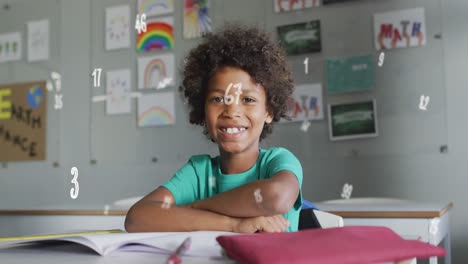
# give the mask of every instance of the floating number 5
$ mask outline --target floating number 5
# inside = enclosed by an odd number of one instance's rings
[[[72,199],[76,199],[78,197],[79,189],[79,184],[77,180],[78,176],[78,169],[76,167],[72,167],[74,168],[71,168],[71,173],[74,177],[71,182],[71,183],[75,184],[75,187],[70,189],[70,195]]]

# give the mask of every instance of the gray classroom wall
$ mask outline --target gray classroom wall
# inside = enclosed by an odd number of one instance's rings
[[[338,95],[324,95],[325,104],[372,98],[377,100],[379,134],[378,138],[329,142],[327,120],[313,122],[307,133],[300,131],[300,123],[278,124],[273,134],[262,143],[262,147],[281,146],[289,148],[302,162],[304,171],[303,194],[306,199],[314,201],[339,198],[343,184],[348,182],[354,185],[353,197],[377,196],[429,201],[454,202],[455,207],[452,213],[452,228],[453,264],[468,260],[468,238],[465,188],[468,184],[466,177],[468,146],[465,136],[468,132],[463,99],[468,97],[467,85],[468,37],[468,0],[363,0],[294,12],[279,14],[273,12],[272,0],[258,1],[240,1],[214,0],[212,4],[212,18],[216,28],[225,21],[237,20],[257,25],[275,33],[276,26],[320,18],[322,31],[322,53],[288,57],[298,84],[324,82],[324,62],[326,58],[360,54],[372,54],[377,62],[378,55],[372,43],[372,13],[425,6],[428,41],[426,47],[391,50],[387,52],[384,67],[375,68],[376,88],[370,92]],[[64,108],[59,111],[53,110],[53,97],[49,94],[47,129],[47,160],[43,162],[12,162],[0,167],[0,209],[55,208],[102,208],[118,199],[144,195],[165,181],[194,154],[201,153],[217,154],[217,148],[201,134],[201,129],[188,124],[186,108],[176,96],[176,125],[166,127],[136,128],[136,100],[132,101],[132,114],[106,116],[104,103],[91,103],[91,97],[105,93],[105,74],[103,74],[101,88],[92,88],[91,71],[99,66],[105,71],[123,68],[131,68],[133,89],[136,90],[136,62],[135,39],[132,37],[132,48],[114,51],[104,51],[104,7],[130,3],[132,17],[136,14],[136,1],[122,0],[9,0],[0,0],[0,3],[12,3],[9,12],[0,8],[0,33],[22,31],[25,44],[26,22],[45,18],[50,20],[50,59],[45,62],[27,63],[25,59],[20,62],[0,63],[0,84],[46,79],[52,69],[62,74]],[[198,40],[186,40],[182,38],[182,1],[176,1],[174,54],[178,65]],[[80,190],[78,200],[70,199],[71,178],[70,169],[78,166]],[[420,94],[430,95],[429,111],[418,111]],[[309,57],[309,73],[305,75],[303,61],[305,57]],[[440,153],[438,148],[448,144],[448,153]],[[443,32],[443,40],[435,39],[433,35]],[[169,87],[168,91],[176,91],[176,87]],[[23,43],[23,59],[26,51]]]

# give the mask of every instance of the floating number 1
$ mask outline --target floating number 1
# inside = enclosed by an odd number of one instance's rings
[[[102,68],[95,68],[92,74],[92,75],[94,79],[94,87],[100,87],[100,79]]]
[[[303,63],[304,63],[305,67],[305,74],[308,74],[308,57],[306,57],[306,58]]]

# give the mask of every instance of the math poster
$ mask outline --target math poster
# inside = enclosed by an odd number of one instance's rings
[[[0,161],[6,162],[11,161],[45,160],[46,156],[46,110],[47,102],[46,81],[34,82],[18,84],[0,85]]]
[[[426,44],[426,32],[425,13],[424,8],[416,8],[410,9],[374,14],[374,41],[376,50],[381,50],[397,48],[419,47]]]
[[[322,85],[319,83],[314,84],[305,84],[296,86],[293,96],[294,100],[290,102],[289,110],[290,110],[288,114],[291,118],[291,122],[295,122],[307,120],[320,120],[324,118],[323,107]],[[288,122],[286,119],[284,122]]]

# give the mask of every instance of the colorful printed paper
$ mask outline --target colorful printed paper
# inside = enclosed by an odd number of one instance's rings
[[[321,38],[320,21],[318,20],[308,22],[281,26],[277,28],[278,33],[280,42],[286,51],[287,55],[298,55],[306,53],[319,52],[321,51]]]
[[[374,42],[377,50],[381,50],[397,48],[418,47],[426,44],[426,32],[425,13],[424,8],[415,8],[413,9],[409,9],[383,13],[374,14]]]
[[[170,54],[164,54],[155,56],[138,58],[138,89],[162,89],[175,84],[175,61],[174,56],[171,52]]]
[[[326,64],[327,70],[327,89],[328,93],[350,92],[363,91],[368,91],[375,85],[374,70],[373,58],[370,54],[365,56],[357,56],[335,59],[328,59]]]
[[[141,96],[138,100],[138,126],[140,127],[159,126],[175,124],[175,97],[173,92],[166,92],[162,93],[145,94]]]
[[[316,7],[320,6],[320,0],[273,0],[274,8],[275,12],[277,13],[290,11],[295,10],[299,10],[307,8]]]
[[[111,50],[130,47],[130,7],[127,5],[123,5],[119,6],[115,6],[106,8],[106,28],[105,32],[106,36],[105,40],[106,40],[105,44],[106,50]]]
[[[370,100],[368,101],[358,102],[338,104],[329,105],[329,131],[331,140],[351,139],[369,137],[374,137],[378,135],[377,114],[375,100]]]
[[[27,52],[29,62],[36,61],[45,60],[49,59],[49,20],[41,20],[39,21],[32,21],[27,23],[27,28],[28,54]]]
[[[210,0],[184,0],[184,13],[183,17],[184,23],[184,38],[193,38],[200,37],[204,34],[212,31],[212,21],[209,15],[210,7]]]
[[[130,94],[131,90],[131,73],[130,69],[122,69],[120,70],[113,70],[107,72],[106,81],[106,92],[107,96],[106,112],[110,115],[114,114],[131,113],[131,98]]]
[[[146,23],[147,24],[147,28],[146,32],[140,32],[137,36],[137,52],[147,52],[155,50],[161,50],[172,49],[174,45],[174,38],[173,17],[162,17],[160,18],[148,19]]]
[[[319,120],[323,119],[324,115],[323,110],[323,106],[322,85],[318,83],[316,84],[308,84],[300,85],[296,86],[293,96],[294,100],[291,102],[289,107],[290,111],[288,114],[292,119],[291,122],[301,121],[308,120]],[[287,120],[284,121],[288,122]]]
[[[169,14],[174,12],[174,5],[173,0],[138,0],[138,14],[140,15],[145,14],[147,18],[148,17],[156,16],[160,15]]]
[[[0,34],[0,63],[2,62],[15,61],[21,60],[22,56],[22,42],[21,33],[19,32],[12,32],[14,33],[10,33]]]
[[[46,160],[47,118],[47,98],[46,81],[35,82],[14,84],[0,85],[0,162],[42,160]]]

